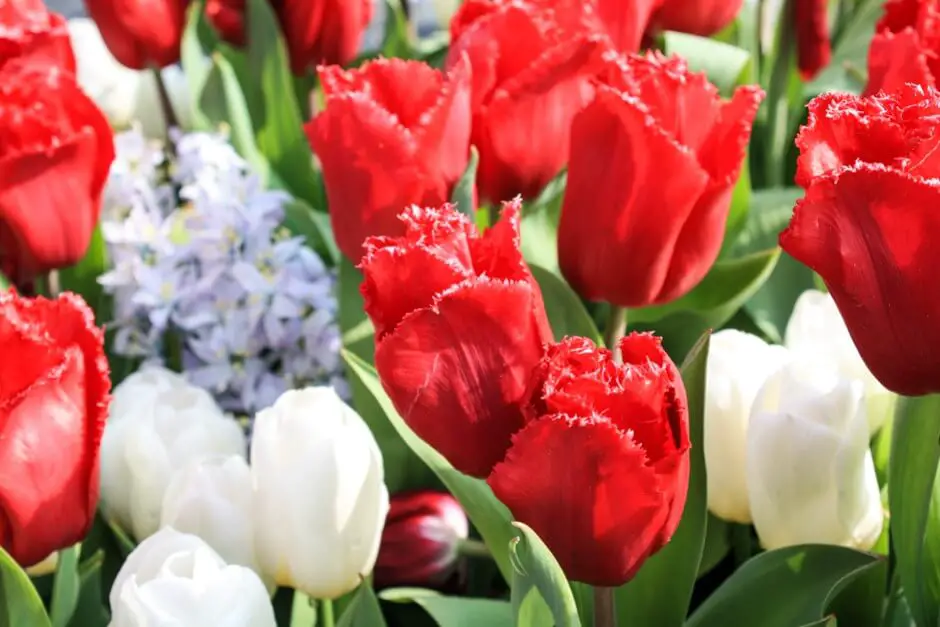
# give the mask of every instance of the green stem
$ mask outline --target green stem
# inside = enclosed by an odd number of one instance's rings
[[[161,108],[166,126],[167,134],[171,127],[179,127],[178,119],[174,111],[171,99],[162,76],[161,70],[156,67],[150,67],[155,79]],[[168,141],[168,146],[172,143]],[[167,138],[169,141],[169,134]]]
[[[608,587],[594,587],[594,627],[616,627],[617,623],[616,605],[614,593],[616,589]]]
[[[457,548],[458,555],[477,558],[485,558],[492,559],[492,554],[487,545],[481,541],[473,539],[468,539],[459,541]]]
[[[785,161],[788,147],[789,119],[789,83],[794,54],[793,15],[793,0],[787,0],[778,21],[776,39],[776,53],[771,70],[771,75],[769,80],[767,101],[769,108],[767,135],[770,143],[765,164],[765,184],[769,187],[779,187],[783,185],[785,176]]]
[[[623,307],[617,306],[612,304],[608,318],[604,334],[604,340],[606,347],[614,353],[615,359],[619,359],[619,350],[618,345],[620,340],[624,337],[627,326],[627,309]]]
[[[735,563],[738,566],[749,560],[752,555],[752,544],[751,529],[750,525],[733,523],[731,525],[731,543],[732,553],[734,557]]]
[[[319,625],[323,627],[335,627],[333,601],[330,599],[324,599],[320,601],[320,607],[321,611],[320,616],[320,621]]]

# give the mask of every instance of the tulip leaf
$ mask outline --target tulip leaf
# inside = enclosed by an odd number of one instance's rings
[[[414,603],[419,606],[441,627],[514,627],[512,608],[509,603],[501,600],[448,596],[430,590],[418,588],[397,588],[382,591],[378,596],[384,601],[396,603]]]
[[[898,575],[913,617],[918,626],[936,626],[940,620],[940,481],[936,481],[940,451],[940,394],[914,398],[901,397],[894,421],[888,477],[888,492],[892,542]]]
[[[851,17],[835,36],[832,57],[828,65],[812,82],[805,86],[804,95],[807,99],[829,91],[840,91],[859,94],[865,85],[869,46],[874,35],[876,22],[882,16],[884,0],[864,0],[854,3],[855,7]]]
[[[285,205],[285,212],[284,225],[292,234],[304,237],[306,245],[318,253],[328,266],[333,267],[337,265],[340,255],[334,239],[332,228],[328,214],[316,211],[304,201],[298,198],[294,198]]]
[[[526,204],[521,221],[521,241],[520,248],[526,261],[530,264],[539,266],[560,276],[558,257],[557,233],[567,180],[567,171],[563,171],[550,182],[536,199]]]
[[[99,325],[109,322],[111,317],[110,304],[110,299],[98,282],[98,278],[109,268],[109,257],[107,247],[99,224],[92,233],[88,248],[84,256],[76,265],[59,270],[59,286],[61,291],[70,291],[81,295],[85,301],[94,312],[96,321]]]
[[[533,275],[540,287],[548,318],[556,339],[560,339],[566,336],[581,336],[589,338],[600,345],[602,341],[601,336],[593,320],[578,296],[561,277],[541,267],[529,264]]]
[[[59,551],[58,560],[55,572],[50,610],[51,620],[53,627],[66,627],[74,613],[78,603],[80,588],[80,582],[78,568],[81,545],[75,545]]]
[[[710,82],[716,86],[723,95],[730,96],[738,85],[753,82],[751,56],[747,50],[712,39],[667,30],[663,37],[663,49],[667,55],[678,55],[687,60],[691,70],[706,73]]]
[[[210,69],[205,79],[203,88],[198,97],[198,109],[211,126],[208,130],[214,131],[224,126],[229,129],[229,138],[234,149],[248,162],[266,185],[270,174],[270,164],[261,153],[256,145],[253,126],[247,103],[236,73],[230,61],[219,52],[212,54]]]
[[[0,292],[5,291],[10,288],[10,282],[6,276],[0,271]]]
[[[293,84],[285,43],[280,31],[276,16],[267,0],[248,0],[245,23],[248,37],[248,75],[242,85],[249,85],[246,95],[258,147],[278,177],[294,195],[301,198],[314,207],[320,206],[321,191],[313,164],[313,156],[303,129],[303,121],[299,105],[294,97]]]
[[[511,601],[517,627],[537,627],[551,623],[558,627],[580,627],[581,623],[572,590],[558,562],[536,533],[524,523],[512,523],[521,533],[510,544],[510,558],[513,568],[511,591]]]
[[[479,532],[490,549],[494,559],[505,579],[510,582],[513,572],[509,557],[509,545],[515,535],[510,512],[495,496],[486,482],[463,474],[452,467],[447,460],[415,434],[398,414],[383,388],[373,367],[348,350],[343,350],[343,357],[347,364],[350,378],[362,384],[372,395],[384,411],[387,419],[411,449],[432,470],[464,508],[470,520]]]
[[[193,126],[198,130],[212,130],[214,126],[205,116],[198,106],[194,106],[199,102],[199,95],[203,93],[212,64],[210,59],[219,39],[208,23],[204,12],[205,4],[203,0],[194,1],[188,8],[186,24],[181,40],[181,63],[187,82],[193,116]]]
[[[347,607],[336,623],[336,627],[386,627],[386,623],[380,607],[379,602],[371,585],[368,581],[363,581]]]
[[[0,627],[51,627],[51,622],[46,612],[41,599],[27,574],[1,546],[0,548]]]
[[[370,389],[356,376],[348,377],[354,407],[369,426],[375,437],[383,456],[386,483],[391,493],[407,489],[427,488],[433,485],[434,477],[422,460],[403,438],[387,417],[386,412]],[[374,358],[374,329],[363,309],[363,301],[359,289],[363,276],[346,257],[341,257],[339,265],[339,322],[344,349],[370,363]]]
[[[468,164],[464,172],[454,187],[451,197],[451,202],[456,205],[457,210],[467,216],[473,221],[475,220],[476,206],[476,179],[479,162],[479,153],[475,146],[471,146]]]
[[[710,335],[706,333],[693,347],[681,368],[682,376],[688,398],[691,466],[687,498],[681,521],[669,544],[647,560],[634,579],[617,590],[616,597],[619,623],[623,625],[654,625],[658,627],[683,626],[687,614],[694,584],[698,576],[706,535],[707,508],[706,475],[703,441],[703,432],[706,374]],[[737,624],[758,624],[745,621]]]
[[[100,550],[78,567],[79,591],[75,610],[67,627],[106,627],[111,619],[109,613],[102,604],[102,568],[105,561],[105,553]]]
[[[709,513],[707,516],[706,533],[701,561],[699,565],[698,577],[702,576],[717,566],[727,555],[731,548],[729,523]]]
[[[842,547],[829,545],[804,545],[765,552],[749,560],[721,585],[694,613],[686,623],[687,627],[725,627],[729,625],[759,625],[763,627],[790,627],[817,622],[826,616],[831,601],[856,578],[879,566],[883,559],[874,555]]]

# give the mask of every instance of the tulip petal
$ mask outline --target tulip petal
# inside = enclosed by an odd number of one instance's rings
[[[928,55],[931,54],[921,41],[917,33],[912,29],[906,29],[896,33],[886,32],[876,33],[871,42],[868,55],[868,81],[864,91],[865,95],[872,95],[882,91],[892,91],[908,83],[913,83],[936,88],[936,80],[932,73],[928,64]]]
[[[940,187],[935,179],[922,179],[876,164],[858,164],[839,173],[818,179],[808,190],[805,198],[797,203],[790,226],[780,236],[780,245],[785,251],[820,274],[826,283],[864,360],[874,374],[886,387],[901,394],[918,395],[937,390],[940,355],[934,348],[940,343],[940,329],[928,321],[930,313],[937,310],[936,293],[922,287],[931,283],[930,273],[937,267],[936,248],[930,244],[929,235],[940,231],[940,214],[934,208],[940,200]],[[902,327],[897,320],[908,321]]]
[[[551,415],[533,421],[514,436],[505,460],[495,466],[487,481],[498,498],[509,507],[515,518],[528,524],[548,546],[570,579],[600,586],[618,586],[633,576],[648,555],[661,546],[659,534],[667,516],[658,477],[645,464],[645,454],[631,437],[600,416],[582,417]]]
[[[481,478],[504,456],[512,434],[522,426],[523,418],[517,403],[525,392],[532,364],[537,362],[542,349],[534,310],[536,294],[527,283],[480,278],[459,284],[441,296],[434,308],[416,311],[405,318],[394,331],[379,342],[376,351],[376,365],[384,387],[398,410],[414,432],[445,456],[456,469]]]

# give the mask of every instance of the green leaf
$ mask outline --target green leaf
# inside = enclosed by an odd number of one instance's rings
[[[0,627],[51,627],[51,623],[40,598],[28,576],[25,572],[1,546],[0,548]]]
[[[538,627],[547,623],[547,618],[557,627],[580,627],[581,623],[572,590],[558,562],[536,533],[524,523],[512,523],[521,532],[510,544],[510,558],[513,568],[511,591],[512,605],[517,627]]]
[[[219,52],[212,55],[210,69],[205,79],[203,90],[198,97],[198,109],[209,123],[211,129],[228,128],[230,141],[235,150],[250,163],[265,185],[270,175],[270,165],[256,145],[250,112],[237,75],[228,59]]]
[[[731,256],[738,237],[747,224],[750,211],[752,190],[748,162],[746,157],[739,178],[733,190],[731,203],[725,229],[725,233],[721,250],[720,258]],[[777,245],[773,244],[764,248],[770,248]]]
[[[190,5],[187,12],[187,19],[181,42],[181,63],[187,82],[190,98],[190,102],[194,105],[199,102],[199,95],[202,94],[212,65],[210,58],[218,43],[218,37],[207,22],[204,13],[204,4],[203,0],[197,0]],[[193,126],[199,130],[212,130],[214,126],[205,116],[198,106],[192,106]]]
[[[74,545],[60,551],[55,573],[50,611],[51,620],[53,627],[66,627],[74,614],[79,600],[80,584],[78,569],[79,558],[81,551],[81,545]]]
[[[340,255],[333,236],[333,232],[328,214],[316,211],[308,205],[305,201],[295,198],[285,205],[285,214],[284,225],[292,234],[304,237],[308,246],[319,254],[326,264],[334,268],[340,259]]]
[[[61,291],[70,291],[81,295],[95,313],[96,321],[100,324],[110,321],[111,316],[110,307],[110,299],[98,283],[98,277],[108,269],[109,263],[107,247],[102,234],[100,224],[94,230],[87,250],[83,258],[77,264],[59,271],[59,283]]]
[[[105,553],[101,549],[78,567],[79,593],[75,610],[68,624],[69,627],[107,627],[111,617],[102,602],[102,569],[105,559]]]
[[[245,21],[248,33],[248,84],[256,88],[246,93],[258,147],[279,179],[296,196],[317,208],[321,192],[313,165],[313,157],[305,134],[299,106],[293,95],[293,82],[284,40],[279,30],[277,19],[267,0],[247,0],[248,15]]]
[[[841,31],[835,43],[830,64],[810,83],[805,86],[804,94],[807,99],[828,91],[844,91],[857,94],[864,88],[864,76],[867,66],[868,51],[874,33],[877,20],[881,17],[884,0],[862,0],[855,3],[856,9],[851,19]]]
[[[700,577],[707,573],[720,563],[727,555],[730,549],[729,532],[729,526],[727,522],[709,513],[707,516],[706,533],[698,575]]]
[[[407,59],[412,58],[413,54],[410,32],[410,25],[402,4],[403,0],[384,0],[387,7],[387,14],[385,26],[385,36],[382,49],[382,56],[389,58],[402,58]]]
[[[711,39],[677,32],[667,31],[664,35],[663,49],[667,55],[677,54],[688,60],[689,67],[694,71],[705,72],[712,83],[716,85],[723,95],[729,96],[738,85],[753,82],[750,54],[747,50]]]
[[[567,179],[567,172],[563,171],[548,184],[537,199],[528,204],[523,212],[521,223],[521,249],[524,259],[530,264],[539,266],[555,274],[560,275],[557,247],[557,232]]]
[[[634,579],[617,590],[616,595],[619,623],[625,625],[668,627],[683,625],[687,614],[694,584],[697,579],[705,541],[707,513],[706,478],[703,444],[703,426],[706,371],[710,334],[705,334],[690,352],[681,369],[689,406],[689,419],[691,467],[687,500],[681,521],[671,541],[664,548],[647,560]],[[743,622],[738,624],[756,625],[757,623]]]
[[[869,569],[878,567],[882,559],[873,555],[842,547],[826,545],[806,545],[765,552],[749,560],[718,588],[696,611],[686,623],[687,627],[726,627],[730,625],[759,625],[763,627],[790,627],[817,622],[826,615],[828,606],[839,592]]]
[[[700,318],[697,335],[709,328],[718,328],[726,322],[736,313],[770,276],[780,255],[780,249],[774,248],[738,258],[717,262],[702,281],[685,296],[664,305],[641,308],[629,312],[629,321],[639,323],[649,323],[658,321],[671,314],[689,312]]]
[[[316,627],[318,617],[316,606],[316,601],[311,599],[308,595],[298,590],[294,590],[292,598],[290,617],[290,627]]]
[[[597,343],[601,343],[601,336],[593,320],[580,299],[562,278],[543,268],[530,264],[530,268],[541,290],[548,318],[557,340],[567,336],[582,336],[591,339]]]
[[[10,288],[10,283],[6,276],[0,271],[0,292],[5,291]]]
[[[887,585],[888,564],[887,560],[882,560],[875,565],[852,579],[835,597],[827,608],[827,612],[839,617],[843,624],[853,627],[881,627],[883,610],[885,603],[885,592]]]
[[[504,601],[485,599],[431,595],[425,595],[414,598],[414,602],[424,609],[440,627],[513,627],[514,623],[510,604]]]
[[[457,210],[471,218],[471,221],[475,219],[476,208],[475,204],[475,190],[477,171],[479,163],[479,153],[475,146],[471,146],[469,161],[467,167],[455,186],[452,193],[451,200],[456,206]]]
[[[337,622],[335,627],[385,627],[386,623],[377,598],[369,582],[365,581],[359,585],[358,591]]]
[[[890,458],[888,491],[892,541],[897,570],[912,616],[919,627],[936,626],[940,620],[940,513],[940,482],[936,481],[940,449],[940,394],[914,398],[900,397],[898,409],[895,415]]]
[[[515,536],[510,512],[495,496],[485,481],[467,476],[454,469],[444,457],[413,433],[396,411],[381,384],[373,367],[347,349],[343,353],[351,380],[360,382],[373,396],[384,411],[388,420],[410,448],[438,477],[463,507],[472,523],[480,533],[492,553],[493,557],[505,579],[510,582],[513,573],[509,558],[509,543]]]

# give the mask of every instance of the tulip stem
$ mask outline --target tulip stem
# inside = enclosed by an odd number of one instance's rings
[[[335,627],[335,623],[333,603],[332,599],[324,599],[320,601],[320,610],[321,608],[320,617],[321,619],[318,625],[322,625],[322,627]]]
[[[767,134],[770,143],[765,162],[765,187],[781,187],[785,179],[786,156],[791,138],[788,134],[789,130],[789,96],[790,76],[794,57],[793,24],[793,0],[788,0],[784,5],[779,21],[776,37],[777,48],[769,79],[767,103],[768,107]]]
[[[152,66],[151,70],[154,76],[158,92],[161,108],[166,125],[166,129],[168,134],[167,139],[169,139],[169,132],[172,127],[179,127],[179,123],[174,111],[173,106],[160,69]]]
[[[733,523],[730,530],[731,536],[731,546],[735,564],[739,566],[750,559],[752,555],[752,544],[751,529],[750,525]]]
[[[627,327],[627,308],[615,305],[611,305],[611,307],[604,334],[604,340],[606,347],[614,353],[615,359],[619,360],[620,358],[618,345],[620,340],[624,337]]]
[[[606,587],[594,587],[594,627],[616,627],[617,623],[617,619],[615,603],[614,588]]]
[[[492,554],[487,545],[481,541],[473,539],[466,539],[459,542],[457,546],[458,555],[477,558],[492,558]]]

